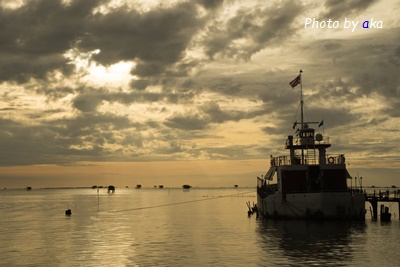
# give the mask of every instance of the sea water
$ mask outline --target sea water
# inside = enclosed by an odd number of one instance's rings
[[[188,191],[180,189],[159,188],[125,189],[117,188],[114,194],[108,194],[106,189],[62,189],[4,190],[0,191],[0,266],[399,266],[400,253],[399,248],[400,228],[397,207],[390,209],[394,217],[390,223],[373,222],[368,214],[365,222],[320,222],[269,220],[247,216],[247,202],[254,203],[256,199],[255,189],[192,189]],[[65,216],[65,209],[71,209],[73,215]]]

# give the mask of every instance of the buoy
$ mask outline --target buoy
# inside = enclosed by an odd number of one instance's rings
[[[71,209],[67,209],[65,212],[65,215],[68,216],[72,215],[72,213]]]

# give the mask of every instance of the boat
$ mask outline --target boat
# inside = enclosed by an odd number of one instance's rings
[[[323,124],[323,120],[318,122],[304,121],[304,106],[302,88],[302,70],[299,75],[289,84],[294,88],[300,83],[300,121],[293,124],[294,135],[288,135],[285,142],[285,148],[289,151],[289,155],[277,156],[270,155],[270,167],[266,174],[257,178],[257,209],[261,215],[268,218],[324,220],[356,220],[361,221],[365,220],[365,197],[361,190],[352,190],[346,183],[352,178],[346,168],[345,154],[327,154],[326,150],[331,146],[329,138],[324,137],[322,133],[315,133]]]

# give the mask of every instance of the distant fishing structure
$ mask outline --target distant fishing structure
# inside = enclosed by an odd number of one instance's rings
[[[69,205],[67,205],[67,209],[65,211],[65,215],[67,216],[71,216],[72,215],[72,211],[69,207]]]
[[[66,211],[65,209],[65,215],[67,216],[71,216],[72,214],[72,213],[71,209],[67,209]]]
[[[187,190],[186,191],[190,190],[191,186],[187,184],[183,184],[185,185],[182,185],[183,190]]]
[[[111,185],[109,185],[108,188],[107,193],[110,194],[114,194],[115,192],[115,186]]]

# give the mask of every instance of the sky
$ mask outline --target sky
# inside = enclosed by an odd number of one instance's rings
[[[188,184],[195,186],[256,186],[256,176],[265,174],[269,167],[269,155],[288,155],[283,143],[288,134],[293,134],[292,125],[299,117],[300,85],[292,89],[289,83],[303,70],[302,83],[306,120],[324,121],[324,126],[317,129],[333,144],[327,153],[345,154],[350,175],[363,177],[363,184],[381,186],[400,185],[399,125],[400,109],[400,0],[300,1],[228,0],[158,0],[139,1],[87,0],[83,1],[43,0],[1,0],[0,8],[0,188],[109,185],[124,186],[151,186],[162,184],[168,188]],[[314,24],[305,26],[306,18],[313,19]]]

